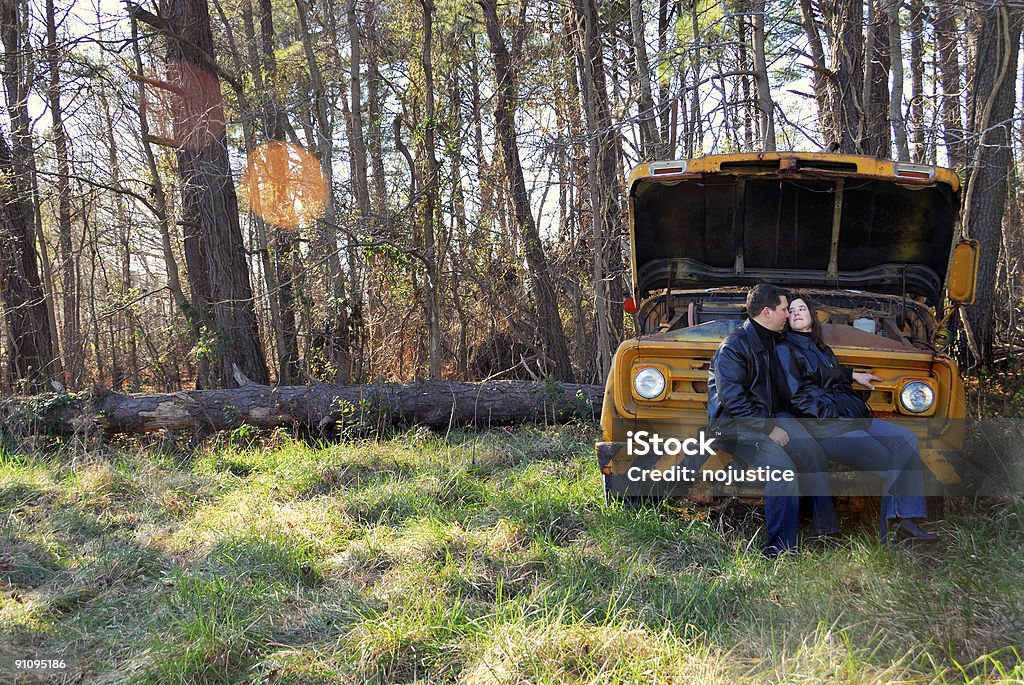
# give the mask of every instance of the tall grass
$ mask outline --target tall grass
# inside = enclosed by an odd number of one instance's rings
[[[261,444],[212,441],[191,453],[109,446],[72,461],[61,455],[6,453],[0,454],[0,666],[3,682],[31,681],[27,673],[11,671],[12,659],[64,655],[71,666],[53,682],[126,683],[513,683],[1018,682],[1024,678],[1024,528],[1020,501],[962,510],[942,523],[943,543],[931,551],[887,552],[874,541],[874,524],[851,522],[840,546],[803,550],[769,562],[761,554],[757,512],[628,507],[604,501],[588,428],[570,427],[437,435],[415,430],[386,439],[314,446],[279,435]]]

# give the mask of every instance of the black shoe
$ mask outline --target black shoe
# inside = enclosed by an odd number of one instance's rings
[[[891,526],[889,534],[889,540],[892,541],[910,544],[927,544],[937,542],[941,537],[937,535],[923,530],[913,519],[899,519]]]

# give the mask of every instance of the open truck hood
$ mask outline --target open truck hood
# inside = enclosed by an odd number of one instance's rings
[[[958,180],[948,169],[887,162],[868,157],[802,153],[753,155],[726,155],[683,161],[646,164],[634,170],[630,178],[630,205],[634,290],[640,299],[665,288],[703,288],[771,282],[790,287],[841,288],[883,293],[920,295],[933,305],[941,301],[959,207]]]

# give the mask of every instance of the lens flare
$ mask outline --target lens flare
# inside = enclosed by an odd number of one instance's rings
[[[220,85],[216,77],[202,66],[183,61],[172,61],[167,64],[167,87],[171,92],[171,117],[173,124],[175,145],[181,149],[197,151],[218,143],[225,133],[225,115]]]
[[[242,178],[242,182],[251,210],[267,222],[283,228],[297,228],[321,216],[324,210],[327,196],[327,186],[323,169],[315,157],[300,147],[286,142],[272,141],[255,148],[248,156],[247,166]]]

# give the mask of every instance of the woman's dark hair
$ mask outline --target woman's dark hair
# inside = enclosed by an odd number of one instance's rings
[[[811,320],[811,328],[810,335],[815,344],[821,348],[825,348],[822,325],[818,316],[818,308],[815,302],[807,297],[797,292],[792,293],[789,301],[790,305],[797,300],[802,300],[807,307]]]

